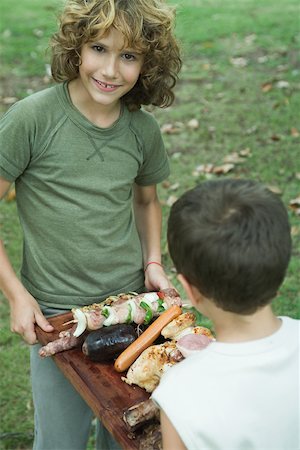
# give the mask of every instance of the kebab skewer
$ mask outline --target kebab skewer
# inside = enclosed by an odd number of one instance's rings
[[[173,287],[156,292],[152,292],[140,294],[133,293],[125,294],[119,294],[119,296],[109,297],[104,302],[80,308],[72,308],[73,320],[68,323],[76,323],[75,331],[69,332],[69,341],[66,335],[48,344],[40,349],[39,353],[41,357],[45,357],[53,355],[59,352],[73,348],[80,345],[82,341],[81,337],[83,333],[115,324],[128,323],[134,323],[138,325],[144,324],[147,325],[151,322],[153,318],[157,317],[166,310],[175,305],[182,306],[182,301],[177,291]]]

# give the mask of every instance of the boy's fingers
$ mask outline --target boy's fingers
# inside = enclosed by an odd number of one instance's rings
[[[34,329],[30,330],[26,330],[23,334],[22,336],[25,341],[29,344],[32,345],[36,343],[37,343],[37,338]]]
[[[47,320],[42,314],[36,314],[36,323],[43,331],[47,332],[51,332],[55,329],[54,328]]]

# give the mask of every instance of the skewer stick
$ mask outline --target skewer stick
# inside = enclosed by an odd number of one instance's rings
[[[75,319],[68,321],[63,323],[62,326],[65,326],[73,323],[77,323],[79,321]]]

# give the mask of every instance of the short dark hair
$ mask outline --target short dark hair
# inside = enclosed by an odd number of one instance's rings
[[[186,193],[173,204],[168,221],[168,244],[171,257],[178,272],[183,274],[190,283],[197,287],[200,292],[224,310],[240,314],[251,314],[261,307],[271,302],[284,279],[291,255],[291,234],[287,211],[280,198],[263,185],[252,180],[234,179],[218,179],[204,182]]]

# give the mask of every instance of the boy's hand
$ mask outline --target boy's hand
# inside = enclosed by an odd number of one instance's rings
[[[47,320],[42,313],[38,304],[34,298],[26,291],[22,298],[12,304],[11,305],[11,331],[18,334],[29,344],[33,344],[37,343],[37,339],[35,331],[35,324],[39,325],[44,331],[49,332],[53,331],[54,329]]]
[[[161,266],[156,264],[152,264],[147,267],[145,274],[145,287],[150,291],[157,291],[168,288],[173,288],[174,286],[172,284]]]

